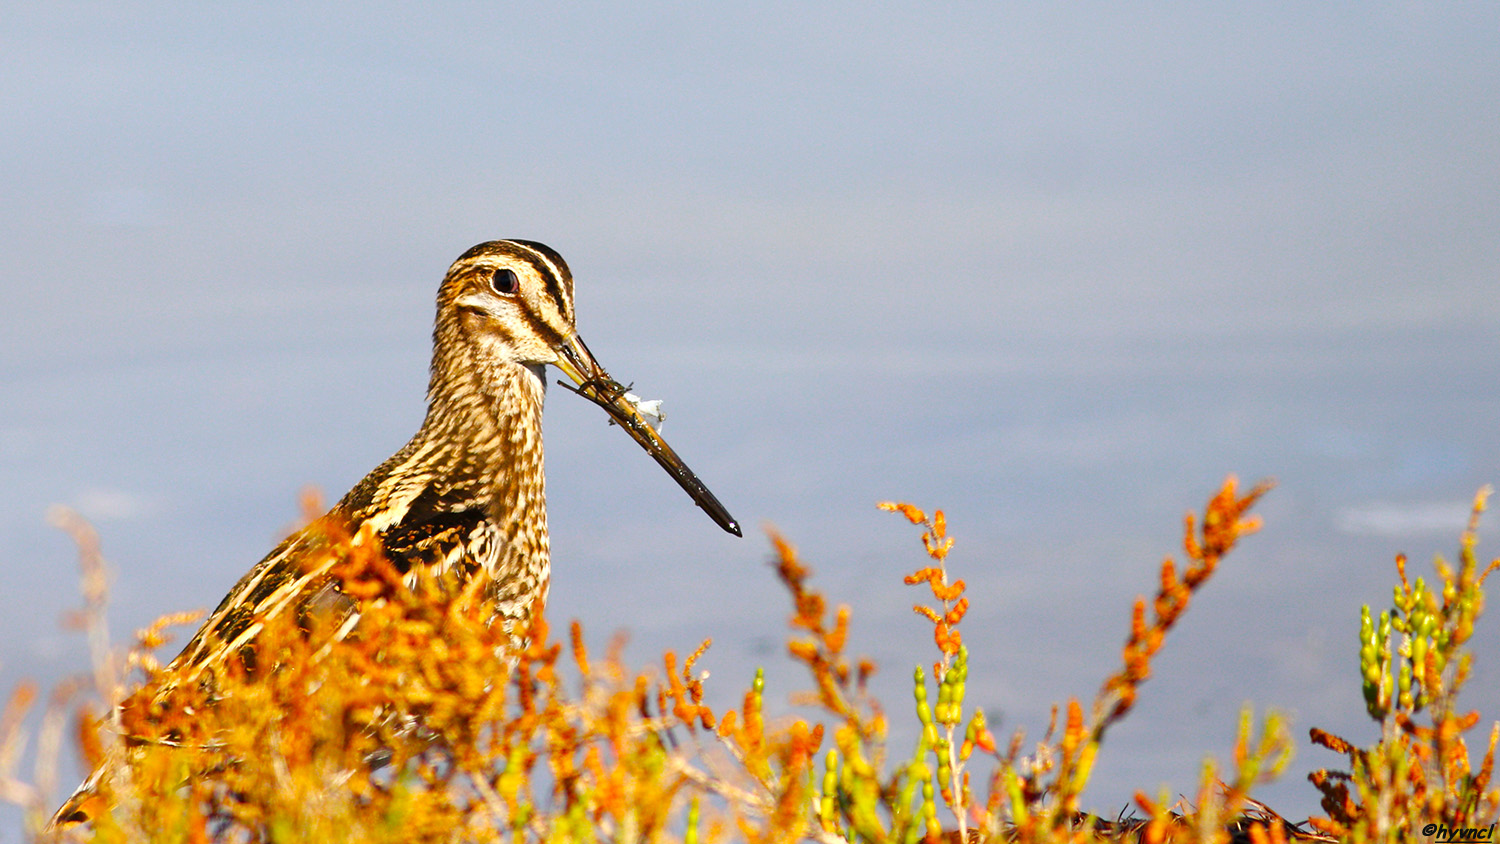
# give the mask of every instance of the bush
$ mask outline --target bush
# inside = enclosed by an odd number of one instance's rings
[[[1194,804],[1173,806],[1168,795],[1136,795],[1139,817],[1105,820],[1082,813],[1080,803],[1107,731],[1130,712],[1168,633],[1237,542],[1260,526],[1248,513],[1268,485],[1240,494],[1231,477],[1184,531],[1185,564],[1164,560],[1155,596],[1135,602],[1119,670],[1106,679],[1088,708],[1074,698],[1057,708],[1042,740],[1029,748],[1019,733],[1002,747],[964,696],[969,657],[960,629],[970,599],[948,568],[952,540],[941,510],[930,515],[908,504],[880,504],[920,528],[925,564],[904,579],[932,596],[913,608],[931,623],[936,661],[915,671],[912,705],[922,731],[910,756],[890,751],[887,711],[866,689],[875,665],[848,655],[849,606],[831,606],[790,543],[773,533],[776,568],[794,603],[788,652],[809,671],[812,689],[801,697],[820,715],[767,723],[759,675],[736,710],[712,711],[695,667],[708,641],[683,659],[668,651],[655,671],[625,666],[618,642],[597,655],[576,621],[560,641],[540,612],[520,644],[493,624],[478,589],[428,575],[407,582],[367,543],[329,525],[328,546],[345,589],[362,603],[361,621],[348,636],[290,616],[267,619],[252,658],[230,658],[189,682],[153,657],[173,616],[144,631],[122,664],[133,679],[123,690],[103,636],[104,577],[92,533],[77,520],[66,521],[84,553],[87,626],[99,660],[92,683],[111,706],[103,717],[78,709],[78,745],[100,776],[88,799],[94,824],[58,835],[89,841],[752,841],[1164,841],[1407,840],[1496,822],[1500,792],[1490,787],[1498,724],[1476,769],[1462,738],[1481,718],[1456,706],[1473,659],[1464,646],[1482,609],[1484,580],[1500,561],[1480,570],[1474,551],[1481,493],[1455,569],[1437,560],[1438,585],[1408,580],[1402,558],[1393,607],[1375,616],[1365,609],[1360,658],[1367,710],[1382,727],[1380,743],[1364,749],[1315,728],[1312,741],[1346,756],[1349,770],[1312,773],[1326,815],[1294,825],[1249,797],[1253,786],[1284,771],[1294,746],[1284,717],[1243,712],[1230,766],[1207,761]],[[16,771],[36,690],[18,687],[0,721],[0,796],[24,807],[33,839],[44,838],[51,782],[72,684],[54,694],[37,735],[39,768],[28,783]]]

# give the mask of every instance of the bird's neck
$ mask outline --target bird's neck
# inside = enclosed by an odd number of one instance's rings
[[[541,421],[545,394],[545,380],[541,368],[508,363],[496,364],[477,363],[448,369],[441,384],[435,376],[427,416],[417,436],[448,464],[446,474],[453,484],[468,486],[485,500],[489,516],[510,537],[517,536],[519,528],[538,526],[545,542],[545,493]]]
[[[538,600],[544,600],[550,575],[550,549],[545,501],[541,420],[546,383],[540,367],[465,360],[440,362],[435,365],[427,418],[407,449],[415,459],[430,454],[426,485],[440,498],[484,511],[490,535],[480,543],[485,552],[476,560],[491,581],[497,615],[524,621]]]

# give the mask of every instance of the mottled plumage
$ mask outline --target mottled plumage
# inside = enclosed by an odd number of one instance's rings
[[[546,365],[556,365],[577,385],[574,390],[602,407],[667,470],[722,528],[739,536],[738,524],[647,423],[624,389],[600,367],[574,330],[573,279],[559,254],[536,242],[504,240],[480,244],[458,258],[449,269],[438,294],[427,416],[413,439],[346,493],[329,515],[347,524],[356,537],[374,537],[397,568],[408,573],[424,568],[456,572],[460,579],[484,578],[496,621],[518,632],[547,591],[550,568],[541,432]],[[358,603],[345,596],[329,570],[334,560],[318,551],[327,539],[316,525],[286,539],[237,583],[167,670],[160,695],[181,684],[196,682],[206,669],[252,646],[265,618],[285,612],[333,614],[344,631],[358,623]],[[90,819],[83,805],[93,788],[93,776],[56,815],[53,823],[77,823]]]

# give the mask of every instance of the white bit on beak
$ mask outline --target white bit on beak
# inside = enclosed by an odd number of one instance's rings
[[[653,430],[659,431],[665,420],[665,413],[662,408],[663,400],[653,400],[643,401],[635,394],[628,392],[624,395],[624,399],[636,408],[646,420]]]

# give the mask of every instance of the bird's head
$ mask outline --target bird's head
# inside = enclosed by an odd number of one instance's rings
[[[741,536],[739,525],[648,422],[633,396],[598,363],[575,329],[572,274],[559,254],[541,243],[518,240],[500,240],[479,244],[461,255],[451,266],[439,292],[433,391],[435,398],[442,386],[445,366],[523,367],[540,376],[545,365],[557,366],[573,384],[560,383],[599,406],[653,457],[724,530]],[[461,348],[467,353],[457,356],[443,356]]]
[[[523,241],[504,240],[484,243],[469,249],[451,265],[439,294],[438,340],[470,346],[478,360],[535,366],[556,363],[561,350],[574,335],[573,278],[561,256],[542,244]]]

